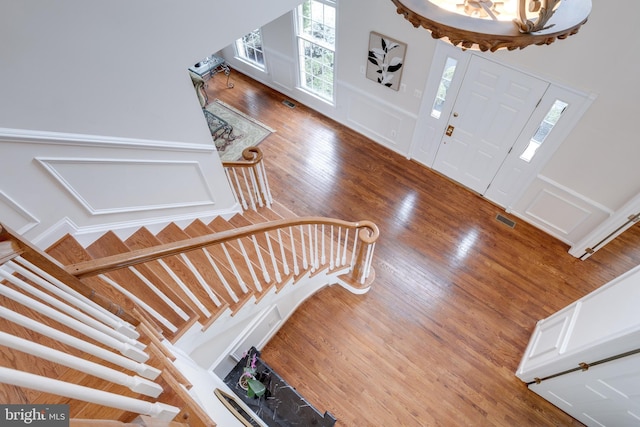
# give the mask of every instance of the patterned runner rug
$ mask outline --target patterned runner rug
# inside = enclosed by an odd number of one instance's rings
[[[235,161],[241,158],[242,152],[245,148],[257,145],[275,130],[264,124],[248,116],[240,111],[218,99],[217,99],[205,107],[211,113],[227,122],[233,128],[232,132],[223,134],[215,139],[214,142],[217,148],[222,161]]]

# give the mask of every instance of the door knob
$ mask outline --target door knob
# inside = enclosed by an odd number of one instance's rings
[[[450,125],[449,125],[446,130],[445,134],[447,135],[445,136],[452,136],[452,134],[454,130],[454,126]]]
[[[458,117],[459,114],[456,112],[454,112],[453,115],[453,117]]]

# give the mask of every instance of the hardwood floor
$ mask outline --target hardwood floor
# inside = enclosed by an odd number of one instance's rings
[[[292,109],[282,104],[285,96],[232,71],[235,88],[227,90],[224,78],[210,80],[208,88],[209,99],[219,98],[278,130],[261,143],[274,198],[300,215],[322,215],[351,220],[373,219],[382,231],[373,262],[377,277],[369,294],[356,296],[338,287],[327,288],[305,302],[264,349],[263,358],[318,409],[331,411],[340,426],[549,426],[582,425],[530,391],[514,375],[535,323],[640,263],[640,226],[636,226],[584,262],[569,256],[567,246],[519,219],[513,230],[495,219],[498,213],[508,216],[500,208],[424,167],[299,104]]]

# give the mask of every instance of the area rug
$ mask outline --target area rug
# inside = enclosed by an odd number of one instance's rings
[[[232,133],[215,138],[214,142],[222,161],[235,161],[240,159],[245,148],[257,145],[276,130],[252,118],[231,106],[217,99],[205,107],[211,113],[227,122],[233,129]]]

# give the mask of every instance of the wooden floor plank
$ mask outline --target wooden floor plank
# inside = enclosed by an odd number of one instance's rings
[[[568,255],[568,246],[518,219],[513,230],[494,218],[504,211],[470,191],[300,104],[292,109],[282,104],[285,96],[232,71],[233,89],[227,89],[223,78],[213,77],[207,88],[210,99],[219,98],[277,130],[261,143],[274,199],[299,215],[320,215],[352,220],[372,219],[382,230],[373,264],[377,276],[370,293],[360,297],[337,287],[327,288],[305,302],[264,349],[263,358],[317,407],[335,414],[339,426],[549,426],[582,425],[531,392],[514,375],[535,323],[640,263],[640,227],[636,226],[583,262]]]

